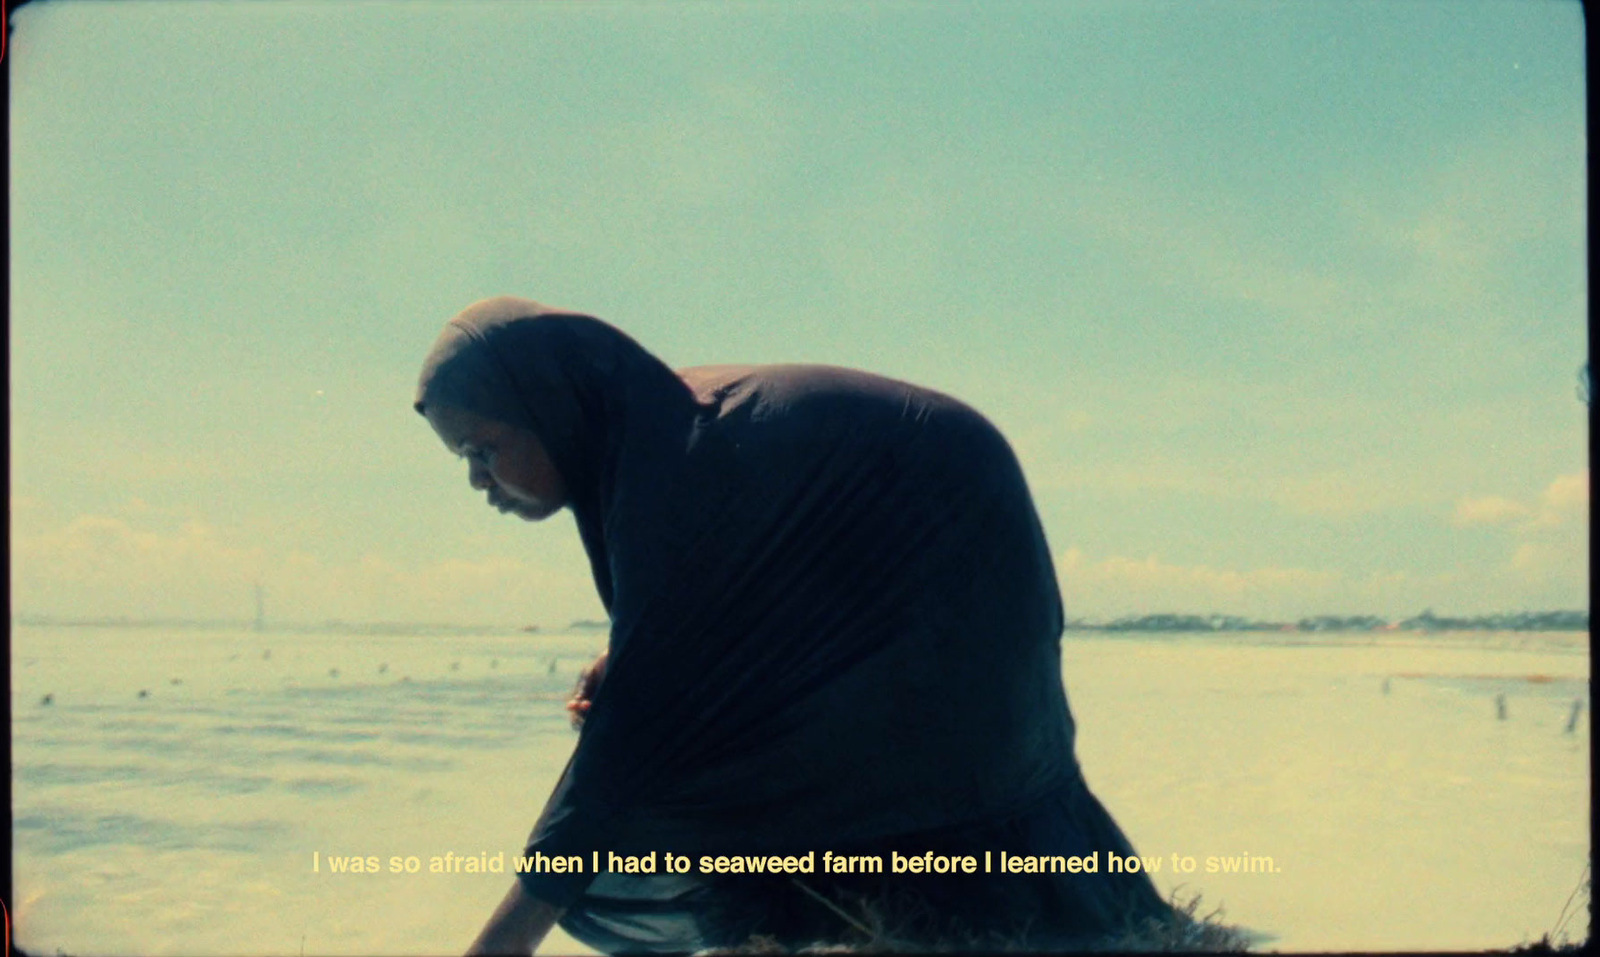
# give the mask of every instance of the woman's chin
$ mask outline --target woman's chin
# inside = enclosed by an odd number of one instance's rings
[[[545,520],[559,510],[559,506],[554,508],[541,505],[525,504],[520,503],[504,510],[508,513],[528,522],[539,522]]]

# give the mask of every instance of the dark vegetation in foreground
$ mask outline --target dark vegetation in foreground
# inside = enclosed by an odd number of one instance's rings
[[[1586,866],[1578,883],[1563,906],[1554,930],[1545,933],[1538,941],[1524,944],[1509,951],[1515,954],[1573,954],[1589,952],[1593,926],[1592,871],[1592,855],[1590,863]],[[1572,923],[1585,915],[1589,919],[1584,929],[1585,938],[1578,942],[1572,941],[1569,928]]]
[[[891,902],[888,908],[859,900],[848,910],[829,903],[850,928],[843,938],[790,950],[771,937],[754,936],[738,947],[704,951],[696,957],[719,957],[723,955],[974,953],[1040,953],[1039,947],[1023,939],[1012,939],[991,935],[964,934],[957,928],[943,927],[936,936],[928,933],[929,928],[941,927],[939,916],[923,905],[904,906],[904,902]],[[1132,924],[1119,933],[1090,941],[1071,952],[1106,953],[1187,952],[1222,953],[1245,953],[1252,939],[1245,931],[1221,922],[1221,908],[1197,917],[1201,901],[1199,894],[1183,902],[1175,891],[1170,900],[1173,910],[1169,917]],[[924,943],[933,935],[935,943]]]
[[[1573,954],[1588,953],[1590,949],[1587,941],[1581,942],[1574,942],[1567,940],[1554,943],[1547,933],[1538,942],[1522,945],[1507,952],[1513,954],[1543,955],[1548,954]]]
[[[695,957],[735,955],[947,953],[1040,953],[1022,941],[948,933],[932,945],[909,945],[907,938],[925,939],[927,935],[916,931],[935,925],[939,917],[926,908],[900,908],[894,920],[885,916],[885,909],[859,900],[850,911],[828,902],[851,929],[842,940],[788,949],[771,938],[754,936],[738,947],[703,951]],[[1223,922],[1221,907],[1199,916],[1201,896],[1197,894],[1184,901],[1177,890],[1169,897],[1172,913],[1162,920],[1151,919],[1085,945],[1075,952],[1102,953],[1248,953],[1252,944],[1272,939]],[[1575,943],[1571,938],[1571,924],[1587,916],[1586,935],[1592,931],[1592,876],[1588,866],[1563,907],[1554,930],[1545,933],[1540,940],[1505,949],[1482,951],[1487,954],[1558,955],[1589,953],[1589,937]],[[13,944],[11,954],[27,957],[27,953]],[[58,949],[55,957],[67,957]]]
[[[851,928],[843,939],[789,950],[771,938],[756,936],[737,947],[703,952],[695,957],[731,955],[946,953],[1043,953],[1023,940],[964,935],[947,928],[935,936],[926,931],[940,926],[939,917],[924,905],[905,906],[905,901],[890,901],[887,907],[856,900],[850,911],[824,900]],[[1201,895],[1197,894],[1185,900],[1176,889],[1168,900],[1172,911],[1164,919],[1150,919],[1076,948],[1071,952],[1104,953],[1247,953],[1253,945],[1267,942],[1273,938],[1223,922],[1220,906],[1200,916]],[[1536,941],[1482,953],[1493,954],[1561,955],[1589,953],[1593,923],[1592,868],[1588,864],[1558,915],[1555,927]],[[1580,923],[1584,938],[1574,942],[1572,935]],[[909,941],[926,941],[931,936],[937,941],[931,945]],[[892,908],[894,917],[885,916]]]

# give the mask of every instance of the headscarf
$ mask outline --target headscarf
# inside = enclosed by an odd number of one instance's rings
[[[525,299],[500,297],[477,302],[450,320],[425,361],[414,406],[420,414],[429,405],[456,406],[483,417],[529,429],[539,437],[566,486],[603,604],[610,610],[613,589],[603,527],[611,507],[616,470],[626,454],[656,449],[692,415],[693,403],[687,388],[668,368],[616,328],[590,317],[562,312]]]
[[[450,403],[536,432],[563,478],[611,625],[608,666],[576,748],[527,845],[527,854],[581,855],[586,873],[521,875],[531,893],[557,906],[582,907],[591,853],[804,854],[992,819],[1030,805],[1077,777],[1072,724],[1059,672],[1060,598],[1047,545],[1019,465],[1002,435],[976,411],[941,393],[865,373],[823,366],[716,366],[675,373],[627,336],[603,322],[516,299],[494,299],[471,307],[450,321],[423,368],[416,407]]]

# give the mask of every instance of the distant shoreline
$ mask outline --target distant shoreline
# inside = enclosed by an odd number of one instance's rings
[[[89,618],[74,618],[40,615],[14,615],[11,620],[13,626],[46,627],[210,630],[243,631],[265,634],[322,633],[393,636],[428,635],[481,635],[559,633],[573,631],[602,630],[610,626],[604,622],[577,621],[564,626],[546,629],[536,625],[427,623],[409,622],[354,622],[342,620],[330,620],[319,622],[270,622],[262,624],[252,619],[135,618],[130,616],[113,616]]]
[[[1064,628],[1070,632],[1211,633],[1224,632],[1307,633],[1348,633],[1500,631],[1521,632],[1590,632],[1589,612],[1572,610],[1504,613],[1466,617],[1439,617],[1430,610],[1398,622],[1367,615],[1306,617],[1293,621],[1254,620],[1237,616],[1166,613],[1128,616],[1111,620],[1069,619]],[[607,621],[583,619],[547,629],[537,625],[343,621],[262,623],[249,619],[136,618],[125,616],[70,618],[45,615],[14,615],[11,620],[14,626],[38,627],[199,629],[256,631],[262,633],[331,633],[373,635],[470,635],[588,631],[601,631],[610,627]]]
[[[1589,612],[1573,610],[1503,613],[1464,617],[1437,617],[1430,608],[1415,616],[1397,621],[1366,615],[1341,616],[1325,615],[1302,618],[1295,621],[1263,621],[1234,616],[1161,613],[1119,618],[1108,622],[1079,619],[1068,620],[1065,628],[1070,631],[1217,632],[1404,632],[1479,631],[1588,632],[1590,628]]]

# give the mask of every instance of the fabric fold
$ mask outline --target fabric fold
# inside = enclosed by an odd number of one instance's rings
[[[883,845],[900,838],[1008,819],[1078,783],[1073,722],[1060,676],[1061,603],[1049,549],[1019,464],[1002,435],[980,413],[942,393],[861,372],[822,366],[714,366],[675,372],[606,323],[518,299],[476,305],[453,320],[425,366],[416,405],[452,404],[535,431],[573,493],[571,504],[611,626],[608,665],[573,755],[526,845],[529,854],[783,854]],[[572,931],[625,927],[611,878],[588,873],[522,875],[530,893],[567,909]],[[688,925],[657,913],[654,925],[667,940]],[[675,893],[704,895],[698,884]]]

